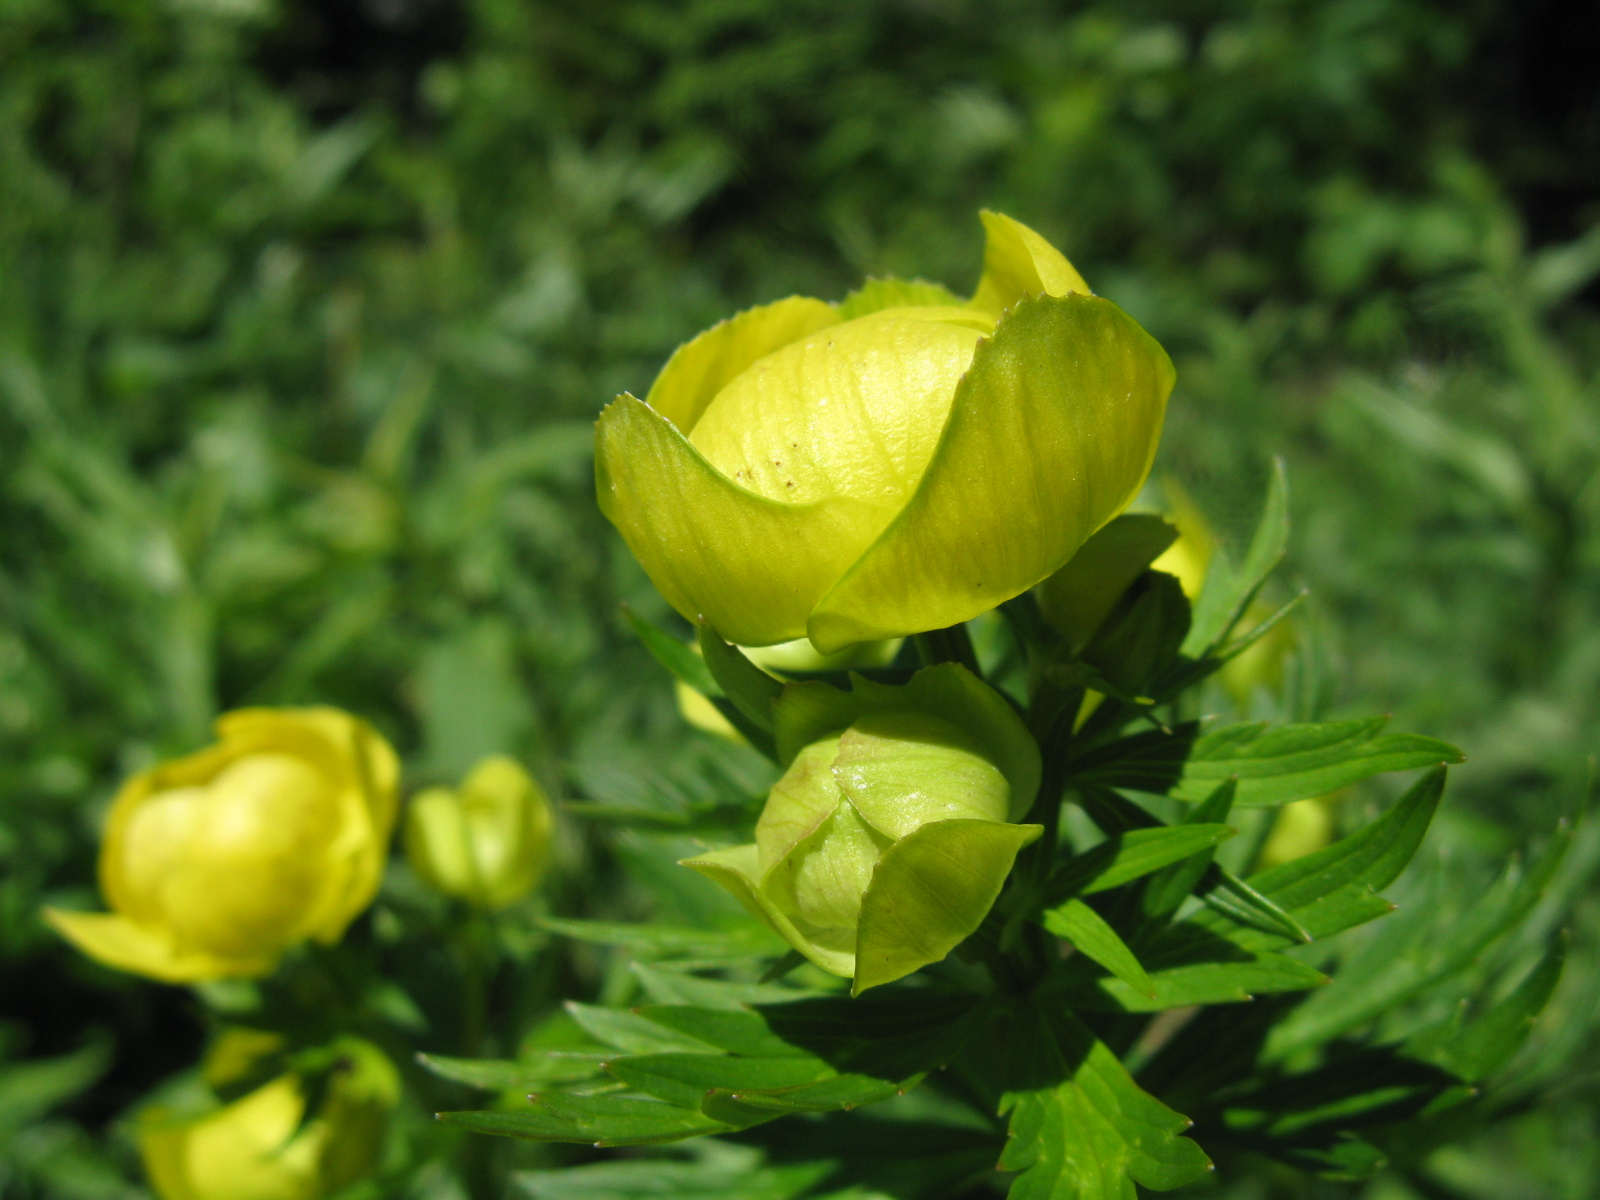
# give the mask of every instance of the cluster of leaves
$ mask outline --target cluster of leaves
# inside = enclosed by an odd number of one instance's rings
[[[571,1041],[517,1061],[426,1060],[437,1074],[504,1093],[500,1110],[443,1113],[445,1121],[484,1133],[613,1147],[713,1135],[768,1148],[766,1126],[786,1116],[813,1120],[899,1099],[919,1085],[937,1093],[944,1119],[976,1132],[961,1170],[952,1159],[928,1194],[958,1194],[995,1170],[1011,1173],[1014,1200],[1103,1200],[1197,1183],[1213,1168],[1207,1152],[1252,1152],[1334,1179],[1365,1179],[1398,1154],[1410,1166],[1428,1140],[1484,1100],[1478,1087],[1518,1050],[1559,978],[1565,946],[1558,940],[1510,994],[1490,1004],[1459,977],[1522,923],[1549,887],[1572,837],[1565,826],[1524,878],[1515,872],[1417,960],[1384,957],[1328,973],[1327,939],[1394,911],[1383,895],[1422,845],[1458,751],[1428,737],[1381,733],[1383,719],[1281,726],[1241,723],[1199,734],[1197,721],[1180,721],[1188,691],[1265,633],[1281,614],[1232,635],[1287,543],[1287,501],[1280,473],[1241,567],[1215,570],[1193,611],[1172,577],[1142,567],[1094,636],[1079,650],[1046,627],[1029,595],[1009,609],[1026,665],[1026,711],[1045,752],[1045,782],[1035,814],[1053,834],[1023,858],[994,911],[950,963],[860,998],[772,985],[802,962],[734,933],[691,935],[664,927],[558,922],[556,931],[582,940],[646,947],[676,963],[634,966],[652,1003],[628,1008],[568,1004]],[[1217,860],[1234,807],[1279,808],[1391,771],[1430,768],[1384,815],[1314,853],[1242,878]],[[659,630],[639,624],[660,662],[719,701],[770,752],[771,706],[781,684],[703,628],[703,660]],[[1378,1032],[1377,1022],[1433,993],[1454,990],[1464,1006],[1399,1038]],[[868,1185],[849,1156],[816,1159],[788,1196]],[[922,654],[977,660],[960,627],[920,641]],[[1071,802],[1097,827],[1089,838],[1057,834],[1062,803]],[[1104,698],[1083,718],[1086,684]],[[766,957],[762,983],[739,979]],[[705,1182],[689,1175],[680,1194],[697,1194]]]

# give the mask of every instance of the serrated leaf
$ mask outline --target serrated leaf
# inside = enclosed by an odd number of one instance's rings
[[[1221,546],[1213,554],[1200,595],[1195,605],[1192,622],[1181,651],[1192,658],[1200,658],[1226,636],[1269,575],[1283,558],[1287,548],[1289,528],[1287,476],[1282,459],[1275,459],[1264,507],[1242,565],[1236,571]]]
[[[1273,806],[1323,795],[1376,774],[1461,762],[1461,752],[1443,741],[1411,734],[1380,734],[1388,719],[1382,716],[1348,721],[1268,727],[1263,724],[1240,724],[1216,730],[1196,740],[1172,794],[1176,799],[1198,803],[1230,776],[1239,779],[1235,804],[1247,807]]]
[[[1136,1183],[1155,1190],[1168,1190],[1201,1179],[1212,1167],[1199,1145],[1180,1136],[1191,1122],[1141,1090],[1115,1055],[1069,1012],[1025,1004],[1011,1030],[1010,1086],[1002,1102],[1002,1112],[1010,1114],[1009,1136],[1000,1161],[1001,1170],[1021,1172],[1011,1185],[1010,1200],[1136,1200]]]
[[[1210,848],[1235,835],[1236,829],[1222,824],[1185,824],[1175,826],[1144,828],[1116,834],[1067,863],[1051,880],[1048,889],[1050,895],[1088,895],[1117,887]]]
[[[1082,900],[1072,899],[1041,914],[1041,921],[1048,932],[1071,943],[1076,950],[1108,970],[1119,981],[1136,993],[1153,1000],[1157,994],[1149,976],[1132,951],[1110,925]]]
[[[419,1053],[416,1057],[419,1064],[436,1076],[481,1089],[499,1091],[525,1091],[544,1084],[581,1080],[599,1074],[605,1054],[571,1051],[551,1051],[537,1058],[514,1060],[467,1059]]]
[[[677,679],[709,698],[720,698],[725,694],[714,678],[703,657],[695,653],[691,646],[634,613],[625,603],[621,606],[624,619],[655,660]]]
[[[552,1093],[534,1096],[536,1108],[530,1112],[460,1111],[436,1113],[441,1121],[477,1132],[540,1141],[590,1143],[597,1146],[641,1145],[668,1142],[729,1130],[729,1125],[711,1120],[698,1110],[679,1107],[660,1101],[613,1095],[583,1096]]]

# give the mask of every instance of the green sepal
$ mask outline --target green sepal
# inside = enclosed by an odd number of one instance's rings
[[[1147,570],[1128,588],[1081,652],[1081,659],[1099,671],[1114,695],[1134,703],[1153,692],[1155,682],[1175,661],[1190,624],[1190,606],[1177,579],[1169,573]]]
[[[857,935],[853,995],[900,978],[941,959],[975,931],[993,905],[1019,851],[1042,835],[1043,827],[974,820],[932,821],[885,849],[862,900]]]
[[[1090,641],[1127,589],[1177,538],[1178,530],[1159,516],[1142,513],[1120,515],[1090,537],[1065,565],[1039,585],[1035,591],[1040,611],[1051,626],[1066,639],[1074,653]]]
[[[746,718],[769,736],[774,729],[772,707],[783,689],[783,684],[754,665],[736,646],[727,643],[710,625],[702,622],[698,628],[698,641],[707,669],[721,691]],[[770,735],[767,740],[769,751],[772,747]]]

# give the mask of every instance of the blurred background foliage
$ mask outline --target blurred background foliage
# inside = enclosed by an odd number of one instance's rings
[[[406,754],[409,785],[453,779],[486,752],[518,753],[557,796],[633,802],[709,779],[731,795],[759,793],[760,768],[681,725],[668,684],[619,620],[619,599],[660,620],[668,614],[592,504],[589,422],[617,390],[642,390],[675,344],[734,309],[798,291],[839,298],[865,274],[919,275],[970,288],[982,250],[975,208],[991,205],[1034,225],[1170,347],[1180,371],[1161,468],[1196,498],[1225,539],[1246,524],[1274,453],[1286,455],[1295,489],[1291,576],[1313,589],[1296,700],[1250,699],[1262,715],[1395,711],[1399,724],[1467,748],[1436,843],[1451,872],[1424,901],[1449,912],[1584,791],[1600,702],[1600,74],[1600,8],[1591,0],[1118,0],[9,0],[0,0],[0,987],[0,1193],[18,1196],[136,1196],[140,1186],[121,1113],[198,1054],[204,1025],[189,995],[94,968],[42,927],[41,902],[92,904],[97,822],[122,774],[200,743],[217,712],[244,704],[336,703],[373,719]],[[1574,956],[1536,1067],[1495,1123],[1406,1181],[1314,1185],[1269,1171],[1234,1181],[1228,1194],[1575,1199],[1600,1192],[1600,1049],[1593,1038],[1600,904],[1576,908]],[[555,911],[627,917],[710,920],[714,903],[667,868],[675,846],[632,834],[606,838],[567,824],[548,901]],[[501,980],[531,1018],[552,997],[607,986],[583,956]],[[402,868],[361,937],[403,945],[408,882]],[[449,1001],[420,986],[405,1021],[449,1031]],[[1586,888],[1592,842],[1563,887]]]

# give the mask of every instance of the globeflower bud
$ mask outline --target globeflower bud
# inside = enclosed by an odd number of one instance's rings
[[[536,885],[546,865],[552,829],[551,806],[539,786],[517,762],[506,756],[492,756],[477,765],[456,790],[437,786],[420,792],[411,801],[405,825],[405,849],[409,863],[420,876],[439,891],[482,909],[500,909],[523,897]]]
[[[100,888],[113,911],[107,915],[47,909],[47,919],[82,951],[111,966],[173,983],[267,974],[288,948],[308,938],[331,945],[370,902],[379,885],[395,814],[398,761],[389,744],[364,721],[333,708],[275,709],[236,710],[217,720],[218,743],[200,752],[141,772],[124,783],[111,806],[100,856]]]
[[[993,904],[1019,850],[1040,836],[1042,826],[1012,824],[1028,811],[1039,787],[1040,759],[1036,744],[1005,699],[956,663],[921,670],[908,684],[897,688],[855,677],[850,693],[819,682],[791,684],[773,706],[778,749],[787,771],[772,789],[756,827],[754,843],[701,855],[683,862],[718,882],[808,959],[829,972],[854,979],[854,992],[898,979],[942,958],[977,928]]]
[[[373,1044],[348,1036],[328,1047],[320,1082],[321,1103],[307,1120],[309,1080],[296,1071],[282,1074],[232,1102],[196,1118],[161,1109],[147,1109],[138,1120],[138,1143],[152,1187],[163,1200],[319,1200],[369,1175],[379,1162],[385,1123],[399,1096],[399,1077],[389,1060]],[[231,1081],[218,1076],[208,1061],[206,1081],[219,1088]],[[231,1052],[232,1031],[221,1038],[218,1046]]]
[[[598,501],[667,600],[691,622],[706,622],[729,641],[755,647],[807,637],[825,654],[854,643],[947,627],[985,612],[1048,577],[1139,492],[1155,453],[1174,371],[1160,346],[1113,303],[1093,296],[1071,264],[1038,234],[1003,215],[984,213],[988,238],[983,279],[968,303],[933,285],[873,281],[838,306],[797,296],[745,312],[685,343],[670,359],[643,402],[625,394],[605,410],[596,426]]]

